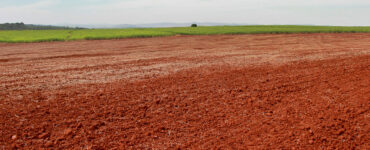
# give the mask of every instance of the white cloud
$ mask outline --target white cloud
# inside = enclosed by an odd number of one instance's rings
[[[48,8],[51,6],[58,4],[59,0],[45,0],[34,3],[25,5],[12,6],[8,7],[1,7],[0,10],[0,22],[39,22],[45,22],[45,19],[48,19],[48,16],[52,17],[52,11]]]
[[[96,0],[80,0],[81,5],[74,5],[69,7],[66,4],[61,7],[56,9],[51,6],[57,6],[62,3],[66,3],[66,1],[50,0],[44,0],[34,4],[18,7],[6,7],[0,8],[0,22],[13,22],[13,20],[19,20],[28,23],[42,23],[46,24],[63,23],[102,24],[118,24],[125,23],[129,24],[142,23],[165,22],[222,22],[245,23],[268,24],[316,24],[339,25],[370,25],[370,21],[363,19],[368,14],[370,14],[370,0],[271,0],[174,0],[112,0],[108,1]]]

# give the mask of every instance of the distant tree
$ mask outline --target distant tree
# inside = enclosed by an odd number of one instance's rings
[[[24,24],[23,22],[19,22],[17,23],[8,23],[0,24],[0,30],[48,30],[71,29],[84,29],[82,28],[73,28],[57,26],[53,26],[47,25],[49,26],[44,25],[40,25]]]
[[[191,27],[197,27],[197,24],[192,24]]]
[[[18,22],[20,23],[14,23],[19,26],[23,26],[25,24],[22,22]]]

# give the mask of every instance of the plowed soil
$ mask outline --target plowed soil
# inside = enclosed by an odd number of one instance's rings
[[[16,44],[0,44],[0,149],[182,149],[366,149],[370,148],[369,132],[370,88],[370,34],[288,34],[264,35],[253,35],[182,36],[136,39]]]

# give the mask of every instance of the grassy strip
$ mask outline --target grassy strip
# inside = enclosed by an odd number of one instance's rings
[[[370,33],[370,27],[353,27],[331,26],[308,26],[286,25],[259,25],[257,26],[222,26],[200,27],[195,28],[187,27],[165,28],[153,28],[131,29],[96,29],[74,30],[40,30],[4,31],[0,31],[0,42],[15,43],[40,42],[60,41],[81,40],[89,40],[112,39],[130,38],[153,37],[179,35],[204,35],[227,34],[271,34],[304,33]]]

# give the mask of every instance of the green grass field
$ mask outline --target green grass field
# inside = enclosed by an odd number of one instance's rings
[[[275,25],[271,26],[265,25],[259,25],[257,26],[223,26],[201,27],[192,28],[190,27],[162,28],[149,28],[127,29],[94,29],[72,30],[21,30],[17,31],[11,30],[0,30],[0,42],[14,43],[25,42],[34,42],[57,41],[83,40],[102,39],[116,39],[125,38],[148,37],[168,36],[177,35],[202,35],[225,34],[258,34],[297,33],[370,33],[370,27],[353,27],[331,26],[307,26],[285,25]]]

